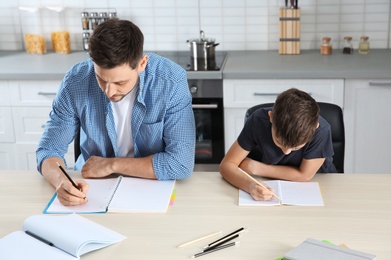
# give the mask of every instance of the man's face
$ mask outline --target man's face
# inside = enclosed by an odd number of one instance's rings
[[[100,67],[94,63],[94,68],[98,84],[101,89],[112,102],[118,102],[124,98],[128,93],[132,91],[137,84],[140,72],[144,71],[148,58],[147,56],[143,56],[138,65],[134,70],[128,64],[124,64],[111,69],[105,69]]]

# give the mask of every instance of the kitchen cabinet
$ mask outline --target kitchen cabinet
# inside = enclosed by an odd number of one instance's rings
[[[391,146],[391,117],[388,115],[391,110],[391,80],[357,80],[349,79],[345,81],[345,103],[344,116],[346,132],[346,159],[345,163],[346,167],[350,172],[359,173],[390,173],[391,165],[391,161],[389,157],[389,150]]]
[[[307,92],[317,101],[327,102],[336,104],[343,108],[344,106],[344,79],[321,79],[317,80],[311,79],[279,80],[253,79],[249,80],[241,79],[227,79],[223,81],[224,104],[225,146],[227,151],[239,135],[243,127],[245,114],[246,110],[251,107],[258,104],[275,102],[277,95],[283,91],[288,89],[294,87]]]
[[[39,141],[49,117],[49,113],[51,110],[51,105],[61,81],[54,80],[50,81],[38,80],[5,80],[0,82],[0,90],[2,94],[0,98],[0,152],[1,156],[0,163],[0,169],[9,169],[36,170],[36,165],[35,152]],[[74,167],[73,144],[71,144],[65,157],[67,161],[68,167]]]

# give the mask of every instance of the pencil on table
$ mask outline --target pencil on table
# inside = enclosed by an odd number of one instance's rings
[[[261,183],[254,178],[242,169],[241,168],[237,168],[249,178],[262,187],[262,188],[267,189],[268,189],[265,185]],[[280,199],[276,194],[275,196],[274,192],[272,196],[279,200],[280,201],[281,201],[281,197]]]
[[[220,232],[217,232],[201,237],[191,241],[185,243],[178,246],[177,247],[179,248],[184,247],[191,244],[201,241],[214,236],[218,235],[222,233],[222,231],[218,231]]]

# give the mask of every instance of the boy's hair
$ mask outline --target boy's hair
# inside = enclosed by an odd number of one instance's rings
[[[127,63],[132,69],[136,68],[143,54],[144,37],[140,29],[133,23],[127,20],[121,20],[114,18],[106,21],[99,25],[94,31],[89,41],[89,54],[95,64],[102,68],[110,69]]]
[[[272,112],[272,125],[274,129],[276,137],[283,147],[293,148],[305,144],[312,138],[318,125],[320,109],[316,101],[307,93],[299,90],[295,88],[291,88],[279,94],[273,107]]]

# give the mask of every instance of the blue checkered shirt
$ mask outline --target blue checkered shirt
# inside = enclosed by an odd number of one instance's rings
[[[131,127],[134,143],[134,157],[145,157],[153,154],[152,162],[154,171],[158,179],[162,180],[171,179],[184,179],[191,175],[194,165],[195,143],[195,128],[194,115],[192,109],[192,99],[187,82],[186,71],[172,61],[152,53],[147,53],[149,59],[145,71],[140,73],[139,86],[133,110]],[[52,105],[52,110],[36,152],[37,164],[38,171],[41,171],[41,165],[44,160],[50,157],[60,157],[65,161],[64,156],[78,129],[81,128],[81,153],[75,165],[75,170],[79,170],[88,158],[93,155],[109,158],[117,156],[116,133],[112,108],[109,100],[99,87],[95,75],[92,59],[87,59],[71,68],[66,74],[60,86]]]

